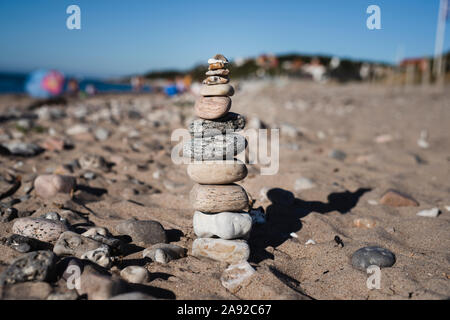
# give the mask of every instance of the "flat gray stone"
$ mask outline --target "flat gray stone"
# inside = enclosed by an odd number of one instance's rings
[[[53,251],[57,256],[63,255],[67,255],[74,256],[80,258],[87,252],[97,249],[103,245],[103,243],[70,231],[68,231],[61,234],[59,238],[55,244]]]
[[[227,115],[221,118],[213,120],[197,119],[191,122],[188,127],[190,134],[196,137],[208,137],[223,134],[227,132],[234,132],[242,130],[245,126],[246,123],[244,117],[237,113],[229,112]]]
[[[133,242],[138,243],[149,245],[160,243],[167,243],[168,241],[166,233],[162,225],[158,221],[148,220],[140,221],[132,219],[119,223],[115,228],[116,232],[123,235],[127,235],[131,237]]]
[[[183,145],[183,156],[187,158],[198,160],[233,160],[236,155],[245,150],[247,143],[244,137],[235,133],[231,133],[224,135],[217,135],[209,137],[199,138],[193,138]]]
[[[385,248],[374,246],[359,248],[352,256],[351,260],[353,267],[365,271],[369,266],[374,265],[381,267],[391,267],[395,263],[396,259],[394,253]]]

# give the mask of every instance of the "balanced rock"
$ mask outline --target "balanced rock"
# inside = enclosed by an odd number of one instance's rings
[[[59,193],[69,193],[75,188],[76,182],[75,178],[70,176],[59,175],[53,174],[47,175],[41,175],[36,178],[34,182],[34,186],[36,191],[36,195],[42,198],[49,198],[53,197]]]
[[[162,225],[157,221],[150,220],[140,221],[132,219],[119,223],[115,228],[116,232],[120,234],[130,236],[135,243],[141,243],[146,245],[150,244],[150,245],[158,243],[166,243],[168,242],[166,233]]]
[[[381,198],[379,202],[381,204],[396,207],[415,206],[419,206],[419,203],[414,199],[413,198],[398,191],[390,189]]]
[[[138,266],[129,266],[125,268],[120,272],[121,277],[127,281],[127,282],[132,283],[141,284],[149,281],[149,275],[148,271],[144,267]]]
[[[201,238],[210,238],[217,235],[219,238],[226,239],[246,238],[249,236],[252,226],[252,217],[247,213],[222,212],[215,214],[207,214],[197,211],[195,211],[193,219],[193,227],[196,235]]]
[[[100,242],[87,237],[85,237],[74,232],[68,231],[62,233],[57,241],[54,246],[53,251],[57,256],[63,255],[67,255],[74,256],[80,258],[87,252],[98,248],[104,245]]]
[[[220,84],[216,85],[212,85],[214,86],[207,85],[203,85],[200,90],[200,95],[205,96],[233,96],[234,94],[234,87],[229,84]]]
[[[229,82],[229,81],[228,77],[224,77],[215,75],[213,76],[208,76],[203,82],[203,84],[212,85],[221,84],[225,84]]]
[[[220,63],[227,64],[230,62],[228,60],[224,55],[220,54],[216,54],[213,58],[209,59],[208,60],[208,64]]]
[[[192,163],[188,165],[187,170],[190,179],[200,184],[230,184],[242,180],[246,177],[248,172],[245,164],[239,160],[227,161],[204,161],[201,163]]]
[[[227,76],[229,74],[229,70],[227,69],[218,69],[214,70],[208,70],[205,74],[208,76]]]
[[[246,141],[244,137],[238,134],[232,133],[225,135],[217,135],[209,137],[199,138],[193,138],[183,145],[183,156],[187,158],[198,160],[232,160],[238,154],[245,150],[246,145]]]
[[[48,219],[40,218],[20,218],[15,220],[12,229],[12,233],[35,239],[45,242],[53,242],[57,240],[64,231],[65,233],[68,229],[66,225],[60,221],[56,221]]]
[[[51,281],[54,276],[55,270],[56,256],[50,251],[36,251],[24,255],[13,261],[11,265],[0,275],[0,286],[6,284],[11,284],[29,281]]]
[[[211,59],[208,61],[211,62],[209,65],[208,69],[210,70],[223,69],[225,67],[225,63],[222,61],[214,61]]]
[[[196,184],[190,192],[190,200],[192,205],[195,210],[207,213],[216,213],[228,211],[234,212],[238,212],[248,208],[248,196],[244,189],[240,186],[235,184],[227,185],[204,185]]]
[[[235,264],[240,263],[245,261],[249,258],[250,252],[249,246],[245,241],[237,240],[228,240],[209,238],[198,238],[193,242],[192,251],[192,255],[206,257],[214,260],[221,261],[231,264]]]
[[[190,134],[196,137],[206,137],[224,134],[231,133],[242,130],[245,126],[246,123],[244,117],[238,114],[232,112],[228,112],[224,117],[212,120],[201,119],[197,119],[191,122],[188,127]]]
[[[226,96],[215,96],[211,97],[202,97],[197,100],[195,104],[195,115],[201,118],[210,120],[220,118],[227,114],[231,107],[231,99]]]
[[[154,261],[165,264],[172,260],[178,259],[186,256],[186,249],[176,245],[170,244],[160,243],[153,246],[144,250],[143,255],[144,258],[149,258]]]

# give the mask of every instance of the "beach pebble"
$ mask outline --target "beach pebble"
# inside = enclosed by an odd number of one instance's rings
[[[141,284],[145,283],[149,281],[149,274],[146,268],[139,266],[129,266],[121,270],[120,274],[123,279],[130,283]]]
[[[82,237],[83,236],[91,238],[99,235],[102,236],[106,237],[110,236],[110,235],[109,231],[105,228],[101,227],[93,227],[82,233]]]
[[[229,62],[227,58],[224,55],[220,54],[216,54],[213,58],[209,59],[208,60],[208,64],[220,63],[227,64]]]
[[[246,191],[240,186],[235,184],[227,185],[205,185],[195,184],[190,193],[190,201],[192,206],[195,210],[207,213],[216,213],[228,211],[237,212],[244,210],[248,208],[248,197]]]
[[[208,69],[210,70],[223,69],[225,67],[225,63],[221,61],[219,61],[215,59],[209,59],[208,61],[210,62],[209,65]]]
[[[196,235],[201,238],[210,238],[214,236],[224,239],[248,238],[252,225],[252,217],[247,213],[224,212],[213,214],[207,214],[197,211],[195,211],[193,219],[193,228]]]
[[[225,161],[220,160],[218,161],[204,161],[201,163],[192,163],[188,165],[187,170],[190,179],[200,184],[230,184],[242,180],[246,177],[248,172],[245,164],[239,160]]]
[[[79,297],[76,291],[74,290],[69,290],[71,291],[56,293],[49,294],[46,300],[58,300],[63,301],[67,300],[68,301],[73,300],[77,300]]]
[[[200,95],[205,96],[233,96],[234,94],[234,88],[229,84],[219,84],[211,86],[207,85],[203,85],[200,89]]]
[[[245,150],[246,146],[246,140],[244,136],[234,133],[230,133],[225,135],[217,135],[208,137],[200,138],[195,137],[188,141],[183,146],[183,155],[184,157],[201,161],[206,160],[233,160],[235,156]]]
[[[330,151],[328,155],[329,157],[338,160],[343,160],[347,157],[346,153],[340,150],[334,149]]]
[[[305,245],[315,245],[316,243],[317,242],[312,239],[308,239],[305,243]]]
[[[213,120],[199,119],[194,120],[188,125],[189,133],[195,137],[206,137],[228,133],[235,132],[242,130],[245,126],[245,121],[244,117],[236,113],[228,112],[224,117]]]
[[[300,191],[310,189],[315,187],[315,184],[310,179],[302,177],[295,180],[294,186],[294,190],[296,191]]]
[[[28,253],[16,259],[12,263],[0,276],[0,286],[4,284],[11,284],[29,281],[45,281],[45,282],[53,280],[55,273],[56,256],[50,251],[36,251],[34,252]]]
[[[371,265],[375,265],[381,267],[390,267],[394,264],[396,260],[395,256],[392,252],[387,249],[381,247],[375,246],[371,246],[367,247],[361,248],[354,252],[351,259],[352,264],[356,269],[365,270]]]
[[[141,292],[131,292],[127,293],[124,293],[110,298],[109,300],[155,300],[156,298],[154,297]]]
[[[419,211],[417,214],[417,216],[428,217],[437,217],[439,215],[440,211],[437,207],[431,209]]]
[[[93,154],[83,154],[78,160],[81,169],[88,170],[97,170],[108,171],[109,169],[107,161],[101,156]]]
[[[103,245],[97,248],[86,252],[79,257],[84,260],[85,259],[95,263],[103,267],[108,269],[112,266],[113,262],[111,258],[111,255],[109,247],[105,245]]]
[[[17,209],[13,208],[9,208],[3,209],[5,208],[0,207],[0,222],[8,222],[13,220],[17,218],[18,217],[18,213]]]
[[[110,134],[110,133],[107,129],[103,128],[97,128],[94,133],[95,136],[97,140],[102,141],[103,141],[109,138]]]
[[[171,244],[159,243],[161,244],[156,244],[148,248],[143,251],[143,257],[151,259],[153,261],[165,264],[172,260],[178,259],[186,256],[187,250],[177,245]]]
[[[53,251],[57,256],[66,255],[74,256],[80,258],[87,252],[94,250],[102,246],[103,243],[70,231],[65,231],[67,232],[62,233],[57,241],[54,246]]]
[[[67,135],[72,135],[70,136],[84,134],[88,132],[89,132],[89,127],[85,125],[81,124],[77,124],[69,128],[65,131]]]
[[[81,288],[77,289],[79,295],[83,295],[86,294],[89,300],[105,300],[122,293],[126,292],[126,282],[120,279],[114,278],[105,274],[100,273],[93,268],[94,267],[88,265],[85,268],[81,276],[80,281],[80,287]]]
[[[7,238],[0,239],[0,243],[9,247],[19,252],[24,253],[32,251],[50,249],[50,244],[35,239],[20,235],[16,234],[13,234]]]
[[[200,256],[207,257],[214,260],[225,262],[231,264],[235,264],[240,263],[246,261],[249,257],[250,253],[250,249],[248,245],[245,241],[239,240],[229,240],[209,238],[198,238],[193,242],[192,251],[192,256]]]
[[[394,207],[416,206],[419,206],[419,203],[414,199],[413,198],[398,191],[390,189],[383,195],[379,201],[380,204],[386,205]]]
[[[208,70],[205,74],[208,76],[227,76],[229,74],[229,70],[227,69],[218,69],[214,70]]]
[[[355,218],[353,221],[353,226],[357,227],[358,228],[370,229],[376,226],[376,222],[374,219],[370,218]]]
[[[27,157],[34,156],[39,154],[45,149],[43,149],[38,145],[34,143],[29,143],[19,142],[11,141],[13,142],[9,142],[1,144],[1,146],[2,146],[8,150],[11,155]]]
[[[231,98],[224,96],[215,96],[211,97],[202,97],[197,100],[194,107],[195,115],[203,119],[211,120],[221,118],[227,114],[231,107]]]
[[[0,296],[2,300],[44,300],[51,295],[53,289],[51,285],[46,282],[36,281],[38,282],[26,282],[18,283],[11,285],[6,285],[0,288]]]
[[[252,266],[246,261],[238,264],[231,265],[226,269],[225,269],[220,278],[222,285],[231,292],[234,293],[238,292],[242,287],[244,287],[250,283],[252,275],[256,272]]]
[[[16,219],[13,225],[12,230],[13,233],[45,242],[53,242],[57,240],[63,232],[68,230],[67,226],[61,222],[48,219],[38,218],[22,218]]]
[[[132,219],[121,222],[116,226],[115,231],[119,234],[126,235],[130,236],[135,243],[140,243],[146,245],[150,245],[158,243],[167,243],[168,241],[166,233],[162,225],[158,221],[148,220],[140,221]]]
[[[43,148],[48,151],[61,151],[64,149],[65,145],[65,144],[64,140],[59,138],[53,137],[48,137],[39,145]]]
[[[229,78],[227,77],[215,75],[211,76],[209,76],[201,83],[209,85],[225,84],[229,82]]]
[[[59,193],[69,193],[75,188],[76,182],[75,177],[60,175],[51,174],[47,175],[41,175],[36,178],[34,182],[35,192],[36,190],[36,195],[42,198],[48,198],[56,196]]]

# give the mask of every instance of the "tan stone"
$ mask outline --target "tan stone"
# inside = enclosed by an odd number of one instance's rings
[[[215,76],[208,76],[203,82],[203,84],[212,85],[221,84],[225,84],[229,82],[229,78],[227,77],[218,76],[214,75]]]
[[[227,69],[217,69],[215,70],[210,70],[205,73],[208,76],[213,76],[217,75],[221,76],[225,76],[229,74],[229,70]]]
[[[195,105],[195,112],[196,116],[201,117],[199,118],[210,120],[220,118],[227,114],[231,107],[231,100],[229,97],[221,96],[215,96],[213,97],[202,97],[198,99]]]
[[[16,219],[13,225],[12,230],[13,233],[46,242],[53,242],[57,241],[61,234],[68,230],[67,226],[61,222],[48,219],[40,218],[32,218],[26,217],[22,218]]]
[[[353,221],[353,226],[359,228],[369,229],[373,228],[376,224],[376,222],[374,219],[370,218],[355,218]]]
[[[194,240],[192,248],[192,255],[196,256],[200,256],[207,257],[214,260],[218,261],[222,261],[227,263],[234,264],[240,263],[245,261],[249,258],[250,250],[248,245],[245,241],[239,240],[228,240],[208,238],[199,238]]]
[[[220,84],[216,85],[210,85],[212,86],[207,85],[203,85],[200,90],[200,94],[203,96],[233,96],[234,92],[234,88],[229,84]]]
[[[386,192],[381,198],[379,202],[381,204],[396,207],[415,206],[419,206],[419,204],[416,200],[409,196],[401,193],[401,192],[394,190],[391,189]]]
[[[247,176],[247,166],[242,162],[238,160],[234,161],[204,161],[201,163],[192,163],[188,165],[187,170],[190,179],[200,184],[210,184],[214,185],[216,184],[220,185],[224,184],[228,184],[242,180]]]
[[[216,213],[228,211],[231,212],[237,212],[248,209],[248,196],[244,189],[240,186],[235,184],[225,185],[206,185],[196,184],[190,192],[190,198],[191,204],[195,210],[207,213]]]
[[[208,69],[210,70],[223,69],[225,66],[226,65],[222,62],[217,62],[213,63],[209,64],[209,65]]]

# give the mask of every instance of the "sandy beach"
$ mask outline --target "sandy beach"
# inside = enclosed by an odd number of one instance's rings
[[[111,277],[119,277],[121,269],[131,265],[144,266],[150,273],[150,281],[127,291],[142,291],[156,298],[183,299],[448,299],[450,295],[450,90],[416,86],[406,88],[382,85],[358,84],[322,84],[290,79],[246,81],[232,84],[237,88],[232,111],[244,115],[248,126],[280,129],[280,148],[279,171],[274,175],[260,175],[261,164],[251,165],[246,179],[240,183],[254,201],[253,208],[263,207],[267,222],[254,225],[249,242],[251,252],[249,263],[256,271],[249,283],[233,294],[221,284],[220,278],[227,264],[191,255],[192,242],[196,237],[192,228],[193,210],[190,206],[189,193],[193,185],[186,172],[186,165],[175,165],[170,158],[174,143],[170,140],[173,130],[186,127],[194,117],[195,96],[191,92],[172,98],[156,94],[105,94],[82,99],[68,99],[66,106],[58,104],[26,110],[33,100],[24,96],[0,95],[0,144],[11,140],[41,144],[49,138],[64,139],[68,149],[48,150],[31,157],[0,155],[0,192],[10,189],[9,176],[21,177],[21,187],[11,195],[1,199],[2,204],[17,198],[22,200],[12,205],[20,216],[38,217],[47,212],[73,211],[72,224],[80,234],[90,226],[105,227],[116,237],[115,226],[125,219],[156,220],[162,224],[171,243],[188,249],[187,257],[161,264],[141,258],[143,247],[138,246],[120,258],[108,272]],[[392,267],[381,269],[381,288],[369,290],[366,285],[368,274],[352,267],[350,260],[355,250],[370,245],[385,247],[395,254],[396,262]],[[61,194],[49,199],[41,199],[31,188],[37,174],[58,173],[76,177],[78,186],[73,194]],[[398,207],[381,204],[380,199],[390,188],[416,199],[420,206]],[[0,273],[22,254],[6,245],[0,244]],[[63,278],[57,278],[47,293],[39,289],[33,298],[46,299],[50,293],[68,292]],[[0,222],[0,238],[11,236],[13,221]],[[5,293],[8,298],[29,297],[25,291],[11,289]],[[91,162],[90,168],[70,165],[73,161],[88,156]],[[436,217],[417,216],[418,212],[438,207],[440,214]],[[282,199],[274,203],[266,195],[267,191],[278,188]],[[283,195],[293,196],[294,200],[283,204]],[[97,159],[103,156],[107,166]],[[336,235],[344,245],[335,242]]]

